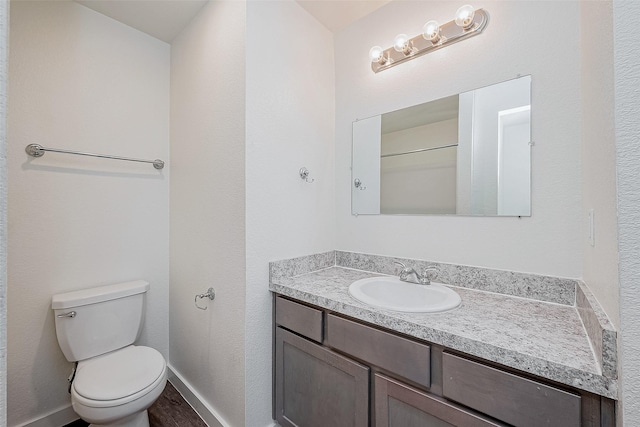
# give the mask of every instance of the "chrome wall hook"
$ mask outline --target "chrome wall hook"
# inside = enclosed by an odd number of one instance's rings
[[[308,183],[312,183],[316,180],[312,178],[313,179],[309,180],[309,176],[310,172],[309,171],[306,167],[303,167],[299,170],[300,178],[304,180]]]
[[[366,188],[358,178],[355,178],[354,181],[354,186],[360,190],[366,190]]]
[[[199,309],[203,310],[207,310],[208,306],[199,306],[198,303],[198,299],[202,299],[207,298],[211,301],[215,299],[215,291],[211,286],[207,291],[206,293],[200,294],[195,295],[194,302],[195,306]]]

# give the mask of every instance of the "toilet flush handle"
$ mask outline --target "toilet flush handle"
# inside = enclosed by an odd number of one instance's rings
[[[59,318],[75,318],[76,316],[76,312],[74,311],[73,311],[66,313],[57,315],[56,317]]]

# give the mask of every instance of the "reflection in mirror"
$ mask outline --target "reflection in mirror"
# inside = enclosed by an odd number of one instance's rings
[[[384,214],[419,214],[423,213],[444,214],[456,214],[456,157],[458,141],[458,95],[382,115],[380,174],[380,211]]]
[[[499,216],[530,216],[530,94],[531,76],[516,79],[354,122],[353,127],[353,152],[352,213],[357,214],[443,214]]]

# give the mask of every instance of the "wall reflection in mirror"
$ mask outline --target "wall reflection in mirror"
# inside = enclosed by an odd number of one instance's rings
[[[358,121],[353,123],[352,196],[352,214],[441,214],[491,216],[531,216],[531,162],[530,158],[531,124],[531,76],[526,76]]]

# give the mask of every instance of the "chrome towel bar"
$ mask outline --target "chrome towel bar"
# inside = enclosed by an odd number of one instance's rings
[[[44,147],[38,144],[30,144],[26,146],[25,150],[27,154],[33,157],[42,157],[47,151],[60,153],[86,156],[103,158],[127,161],[146,163],[151,163],[155,169],[161,170],[164,166],[164,162],[158,159],[152,160],[148,160],[125,157],[82,152]]]

